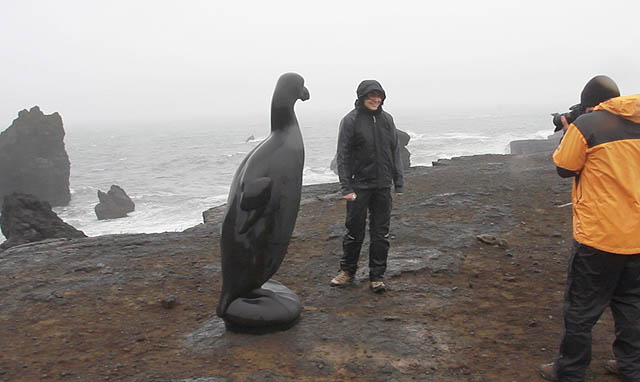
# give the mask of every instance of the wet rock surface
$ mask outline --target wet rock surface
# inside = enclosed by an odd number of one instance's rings
[[[14,192],[31,194],[53,206],[67,205],[71,198],[69,186],[70,164],[64,144],[65,133],[61,116],[57,112],[46,116],[37,105],[28,110],[20,111],[17,119],[4,131],[0,135],[0,207],[2,203],[2,197]]]
[[[412,381],[537,381],[536,365],[553,359],[560,338],[562,299],[571,239],[570,181],[557,177],[548,153],[523,156],[488,155],[450,159],[445,166],[411,168],[406,174],[405,194],[395,198],[391,226],[391,245],[386,293],[379,295],[369,291],[367,276],[367,244],[363,248],[357,279],[344,288],[330,288],[329,281],[338,270],[345,205],[337,196],[337,184],[306,187],[290,250],[275,278],[296,292],[304,306],[299,323],[287,331],[260,335],[228,333],[214,311],[220,291],[219,229],[214,228],[224,208],[209,213],[208,222],[180,233],[117,235],[67,240],[53,240],[18,246],[0,253],[0,335],[4,346],[0,361],[0,380],[21,381],[47,380],[132,381]],[[594,331],[594,360],[586,381],[614,382],[616,378],[605,373],[598,363],[611,356],[613,323],[608,311]],[[479,234],[506,241],[507,247],[479,241]]]

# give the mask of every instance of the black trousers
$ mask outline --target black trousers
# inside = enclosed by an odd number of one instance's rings
[[[582,382],[587,368],[591,360],[591,332],[605,308],[610,305],[615,323],[615,339],[613,349],[622,380],[626,382],[640,382],[640,254],[630,255],[620,255],[598,250],[574,241],[573,251],[569,264],[568,275],[564,301],[564,316],[563,331],[558,358],[555,363],[555,371],[559,381],[568,382]]]
[[[340,269],[350,274],[356,273],[360,252],[365,235],[367,212],[369,212],[369,232],[370,236],[369,255],[369,266],[370,272],[369,276],[371,281],[378,281],[382,280],[386,269],[389,246],[389,231],[392,202],[390,188],[378,188],[376,189],[360,189],[354,190],[357,195],[356,200],[347,202],[347,214],[345,224],[347,231],[343,239],[343,255],[340,262]]]

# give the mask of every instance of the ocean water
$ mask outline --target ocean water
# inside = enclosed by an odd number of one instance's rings
[[[69,206],[53,208],[55,212],[66,222],[92,236],[119,233],[147,233],[183,230],[202,222],[202,212],[212,207],[225,203],[234,172],[246,154],[269,134],[269,121],[260,122],[248,120],[233,123],[153,126],[140,127],[130,126],[116,128],[66,127],[65,145],[71,162],[70,183],[72,198]],[[408,146],[413,166],[421,165],[430,166],[432,162],[440,158],[489,153],[508,154],[510,140],[545,138],[554,131],[547,113],[477,114],[446,116],[434,116],[406,113],[393,113],[398,128],[412,136]],[[338,177],[328,168],[335,153],[340,113],[319,117],[311,117],[298,114],[305,146],[304,184],[336,182]],[[97,190],[108,191],[112,183],[121,186],[135,203],[137,209],[126,218],[98,221],[93,208],[98,203]]]

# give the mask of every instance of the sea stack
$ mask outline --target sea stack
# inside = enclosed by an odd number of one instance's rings
[[[99,203],[94,208],[98,220],[114,219],[119,218],[126,217],[129,212],[133,212],[135,209],[135,204],[133,202],[122,188],[116,185],[112,185],[107,193],[98,190]]]
[[[0,134],[0,200],[0,206],[4,196],[16,192],[34,195],[39,200],[48,202],[51,206],[59,206],[68,205],[71,199],[69,186],[70,164],[64,143],[65,133],[61,116],[57,112],[46,116],[37,105],[28,110],[19,111],[18,118],[13,121],[12,125]]]

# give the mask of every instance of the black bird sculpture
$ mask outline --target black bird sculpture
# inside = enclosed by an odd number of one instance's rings
[[[295,224],[300,203],[304,160],[304,144],[294,109],[295,102],[299,99],[304,101],[310,98],[302,76],[295,73],[286,73],[279,78],[273,95],[271,107],[271,134],[246,156],[238,168],[232,181],[222,226],[221,241],[221,255],[223,283],[220,300],[217,307],[217,315],[223,318],[229,330],[254,332],[286,329],[296,323],[302,309],[299,299],[293,292],[278,282],[269,279],[276,273],[286,253]]]

